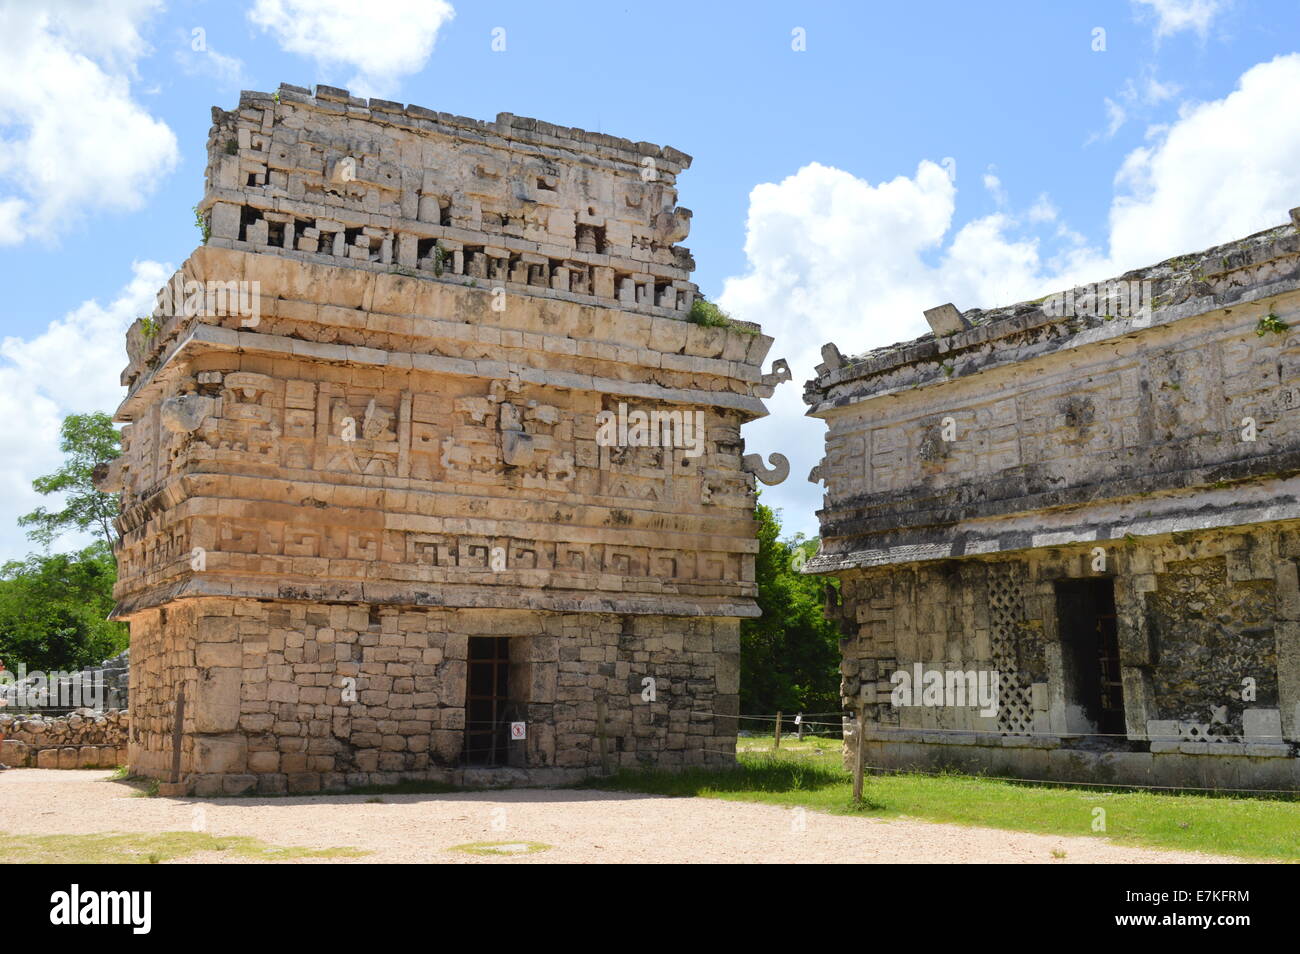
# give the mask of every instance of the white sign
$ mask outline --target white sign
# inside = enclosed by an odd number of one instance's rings
[[[510,726],[510,736],[512,740],[524,740],[526,737],[526,722],[512,722]]]

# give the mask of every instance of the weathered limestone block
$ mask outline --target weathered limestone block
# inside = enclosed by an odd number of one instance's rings
[[[244,736],[232,734],[223,736],[200,735],[195,737],[192,764],[193,771],[201,775],[243,773],[247,766],[247,741]]]
[[[195,730],[202,733],[225,733],[237,729],[240,717],[240,696],[243,679],[242,669],[233,667],[209,668],[200,671],[194,694],[192,711]]]

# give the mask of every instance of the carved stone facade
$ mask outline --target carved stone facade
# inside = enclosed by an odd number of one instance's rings
[[[805,394],[812,415],[827,422],[826,455],[809,478],[826,482],[821,549],[807,569],[841,579],[827,601],[843,627],[843,695],[848,708],[865,707],[868,763],[908,768],[947,765],[1013,777],[1227,788],[1300,788],[1300,402],[1300,209],[1291,224],[1122,276],[1117,281],[987,313],[944,306],[925,313],[935,333],[847,360],[831,344]],[[982,673],[997,673],[997,706],[986,708],[939,688],[934,671],[958,690]],[[935,689],[909,706],[902,690],[919,681]]]
[[[118,611],[132,625],[131,769],[161,778],[170,771],[178,690],[186,692],[181,769],[199,794],[317,790],[412,777],[465,781],[486,760],[486,778],[555,782],[617,765],[682,766],[731,762],[736,732],[740,618],[755,615],[753,492],[762,461],[744,460],[741,424],[765,413],[762,402],[789,371],[761,372],[771,341],[752,326],[706,327],[687,321],[695,294],[684,239],[691,213],[675,206],[675,177],[691,160],[677,151],[509,116],[482,122],[318,88],[281,87],[277,94],[244,93],[236,111],[215,110],[202,214],[207,237],[160,296],[158,311],[129,330],[123,456],[101,475],[101,489],[121,492]],[[601,423],[630,407],[671,420],[649,440],[601,440]],[[524,740],[497,739],[511,721],[526,724]],[[682,442],[683,422],[699,422],[695,442]]]

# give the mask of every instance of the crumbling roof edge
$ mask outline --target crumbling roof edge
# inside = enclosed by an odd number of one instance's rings
[[[1300,256],[1300,207],[1291,211],[1292,221],[1195,253],[1181,255],[1092,284],[1095,289],[1123,282],[1149,282],[1153,284],[1151,326],[1211,311],[1244,299],[1252,285],[1239,286],[1242,294],[1220,299],[1212,294],[1207,279],[1218,280],[1234,272],[1254,268],[1279,258]],[[954,354],[1006,337],[1049,326],[1063,328],[1069,337],[1087,330],[1076,315],[1051,316],[1042,305],[1050,300],[1076,292],[1089,286],[1078,286],[1033,300],[993,309],[974,308],[960,313],[969,328],[940,338],[934,332],[844,358],[841,366],[822,369],[804,385],[806,393],[825,392],[839,384],[884,373],[907,364]],[[1193,299],[1199,307],[1171,312]],[[806,398],[814,406],[823,402]],[[1163,314],[1165,321],[1154,319]],[[1218,266],[1205,271],[1207,265]]]
[[[560,140],[589,150],[598,147],[624,154],[630,162],[639,163],[648,158],[665,162],[680,169],[689,168],[694,157],[671,146],[632,140],[578,128],[561,126],[533,118],[502,112],[493,120],[485,120],[432,110],[421,106],[376,98],[355,97],[346,89],[319,84],[312,89],[282,82],[274,93],[249,90],[240,91],[239,105],[264,107],[268,104],[282,101],[374,120],[413,125],[430,121],[502,136],[506,138],[537,145],[549,145],[548,140]]]

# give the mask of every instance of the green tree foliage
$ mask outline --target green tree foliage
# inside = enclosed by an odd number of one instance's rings
[[[116,578],[116,564],[112,553],[113,521],[118,513],[117,497],[95,491],[90,476],[95,465],[120,455],[120,437],[106,413],[68,415],[61,426],[61,446],[66,460],[56,471],[32,481],[39,494],[62,494],[63,508],[53,512],[42,507],[20,518],[19,525],[29,527],[28,536],[47,548],[64,531],[90,531],[102,539],[76,553],[36,554],[0,565],[0,660],[12,671],[22,662],[30,670],[74,670],[98,663],[127,647],[127,626],[106,619],[114,604],[112,591]]]
[[[756,507],[760,547],[755,562],[761,618],[741,621],[741,676],[740,705],[742,713],[769,714],[781,711],[791,716],[797,712],[826,713],[839,712],[839,632],[822,612],[826,578],[803,575],[794,568],[797,549],[809,556],[816,551],[817,540],[803,540],[801,534],[786,542],[780,539],[781,529],[777,512],[759,502]],[[741,728],[767,728],[759,724],[742,722]]]
[[[0,658],[12,672],[23,662],[29,670],[74,670],[98,663],[120,652],[128,644],[126,625],[106,619],[114,604],[111,593],[116,576],[115,559],[105,544],[97,542],[83,550],[72,554],[32,555],[25,560],[9,562],[0,567]]]
[[[54,473],[35,478],[33,488],[42,495],[64,494],[64,507],[54,513],[42,507],[18,519],[19,525],[34,528],[28,531],[28,537],[47,547],[62,533],[69,530],[93,531],[110,547],[113,540],[113,521],[118,514],[117,496],[97,492],[90,477],[96,464],[116,458],[120,453],[120,437],[107,414],[97,412],[86,414],[69,414],[61,425],[61,449],[65,455],[64,464]]]

